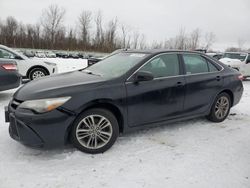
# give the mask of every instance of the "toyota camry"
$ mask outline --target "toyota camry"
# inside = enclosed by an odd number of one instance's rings
[[[231,108],[239,102],[243,93],[242,76],[237,71],[202,53],[185,51],[151,50],[124,50],[82,70],[41,78],[30,82],[19,89],[14,95],[5,111],[6,122],[10,122],[9,129],[10,136],[21,143],[34,147],[46,148],[55,147],[69,143],[83,152],[92,153],[103,153],[113,145],[120,133],[125,133],[147,127],[166,125],[170,122],[178,121],[203,116],[213,122],[221,122],[226,119]]]

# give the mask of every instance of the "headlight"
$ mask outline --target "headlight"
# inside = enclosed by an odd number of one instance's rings
[[[22,103],[21,102],[20,106],[17,108],[28,109],[32,110],[38,113],[43,113],[51,111],[62,105],[70,99],[72,97],[61,97],[59,98],[51,98],[45,99],[33,100],[29,100]]]
[[[56,63],[47,62],[45,61],[44,63],[51,66],[56,66]]]

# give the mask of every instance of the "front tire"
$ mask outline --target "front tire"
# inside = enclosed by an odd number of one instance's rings
[[[35,68],[31,70],[29,74],[29,78],[30,80],[34,80],[38,78],[44,77],[44,76],[48,75],[45,69],[41,68]]]
[[[115,142],[119,134],[119,128],[117,120],[115,116],[109,111],[105,109],[98,108],[94,108],[86,111],[81,114],[75,121],[72,128],[70,136],[71,137],[71,141],[74,147],[75,147],[81,151],[92,154],[102,153],[108,150]]]
[[[227,117],[230,111],[231,105],[231,99],[229,95],[227,93],[223,92],[224,93],[219,94],[216,98],[212,106],[210,113],[207,117],[207,119],[213,122],[220,122],[224,121]]]

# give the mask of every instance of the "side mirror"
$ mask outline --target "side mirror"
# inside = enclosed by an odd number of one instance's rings
[[[250,59],[247,59],[246,64],[249,64],[250,63]]]
[[[137,72],[134,76],[134,82],[137,82],[135,83],[142,81],[149,81],[154,79],[154,77],[152,73],[150,72],[144,71],[141,71]]]
[[[17,55],[16,55],[14,59],[21,60],[23,60],[23,58]]]

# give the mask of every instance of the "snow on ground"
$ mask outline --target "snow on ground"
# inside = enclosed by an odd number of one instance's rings
[[[68,72],[70,71],[82,69],[86,67],[87,67],[87,59],[80,59],[64,58],[35,58],[37,59],[49,62],[56,63],[58,68],[58,73]]]
[[[68,188],[85,187],[89,188],[94,187],[126,187],[164,188],[168,187],[173,188],[212,188],[250,188],[250,143],[250,82],[244,82],[245,91],[241,102],[231,110],[231,114],[225,122],[217,124],[210,122],[202,118],[186,121],[152,129],[148,129],[130,134],[122,135],[110,150],[103,154],[93,155],[82,153],[69,146],[64,148],[46,151],[42,150],[37,150],[26,147],[11,139],[8,134],[8,126],[4,121],[4,112],[3,108],[9,101],[15,90],[6,91],[0,93],[0,182],[0,188],[17,188],[21,187],[28,188]]]

